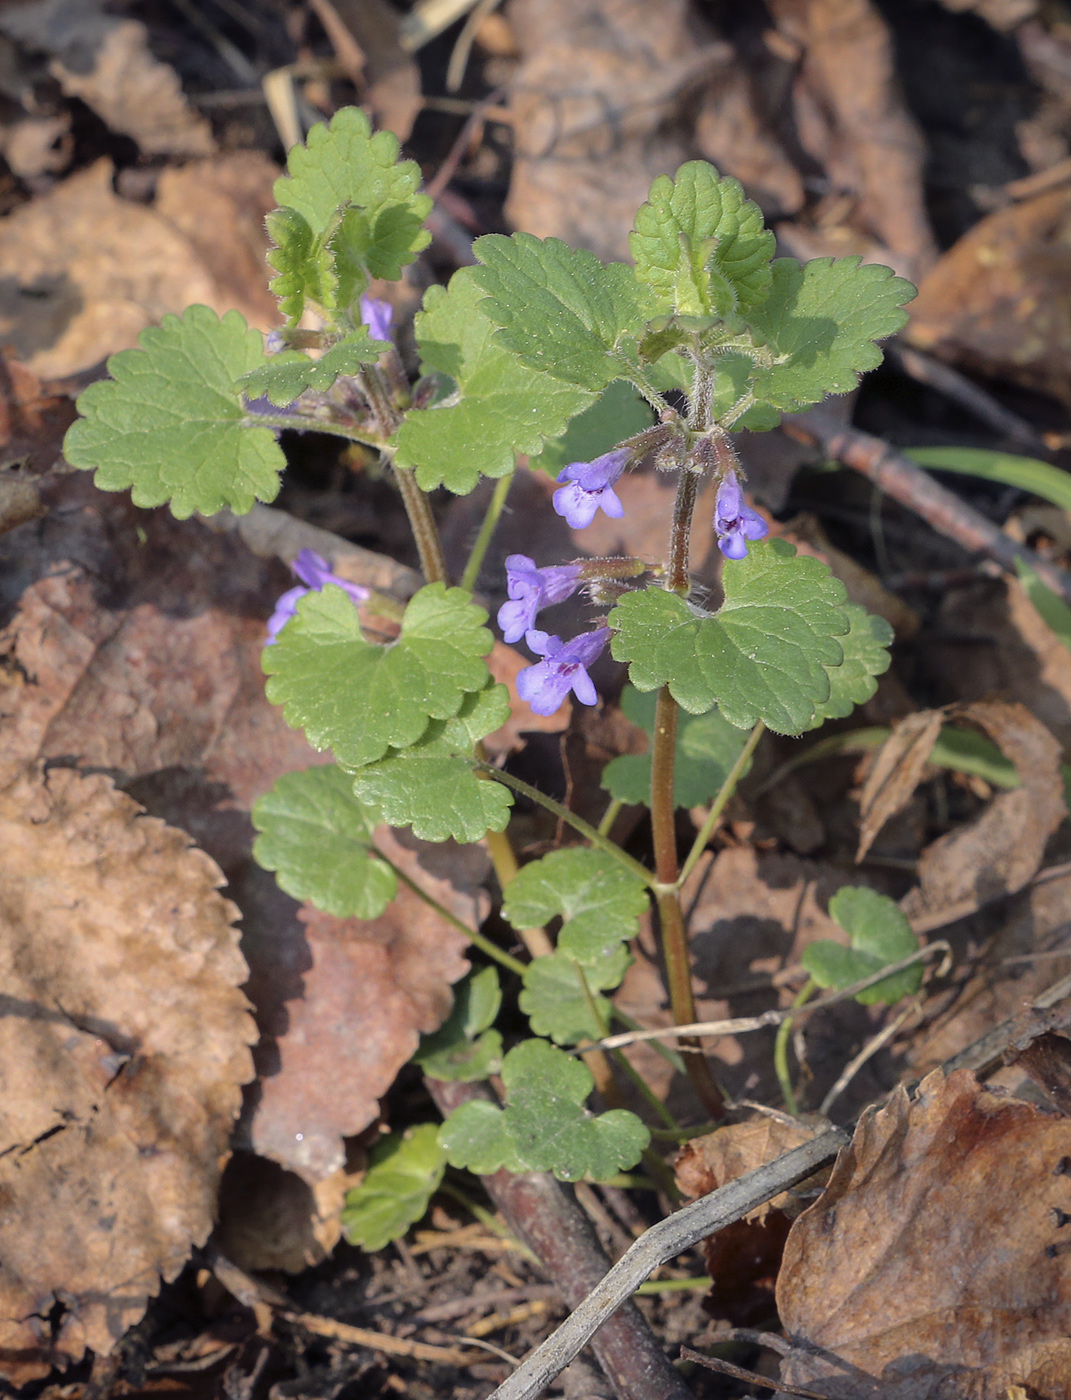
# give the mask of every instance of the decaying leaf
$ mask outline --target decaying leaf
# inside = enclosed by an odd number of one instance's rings
[[[790,1222],[803,1209],[797,1192],[814,1185],[806,1182],[794,1192],[784,1192],[745,1217],[703,1240],[703,1253],[713,1285],[703,1304],[709,1312],[743,1326],[762,1322],[773,1310],[773,1288]],[[730,1125],[690,1141],[680,1150],[675,1165],[676,1182],[686,1197],[697,1199],[811,1139],[820,1128],[780,1116],[763,1116]]]
[[[82,99],[113,131],[132,137],[145,155],[200,156],[209,154],[215,147],[208,122],[187,104],[176,71],[153,57],[148,46],[148,32],[141,22],[107,14],[94,0],[34,0],[24,4],[6,7],[0,19],[0,31],[29,48],[50,54],[49,70],[67,96]]]
[[[1062,1398],[1071,1392],[1071,1258],[1061,1234],[1071,1211],[1071,1123],[1067,1118],[979,1086],[967,1070],[944,1077],[938,1070],[924,1080],[913,1103],[904,1089],[897,1090],[886,1108],[864,1116],[849,1147],[841,1153],[826,1191],[792,1226],[777,1287],[778,1310],[794,1349],[781,1365],[783,1382],[815,1386],[838,1400],[881,1394],[883,1400],[924,1400],[969,1395],[974,1400],[1002,1400],[1010,1386],[1023,1386],[1028,1394]]]
[[[956,710],[953,717],[965,719],[982,729],[1014,763],[1023,786],[997,795],[977,820],[938,839],[923,851],[918,868],[919,885],[902,900],[902,909],[917,928],[951,921],[1000,896],[1022,889],[1039,869],[1047,841],[1066,814],[1059,742],[1024,706],[997,701],[982,701]]]
[[[244,1083],[253,1073],[249,1047],[256,1034],[240,985],[247,974],[232,921],[238,910],[218,894],[222,872],[182,834],[149,816],[102,775],[84,777],[71,770],[31,768],[0,794],[0,976],[7,1014],[0,1020],[0,1197],[0,1367],[16,1380],[47,1372],[50,1364],[79,1359],[86,1347],[103,1355],[141,1314],[162,1279],[172,1279],[211,1229],[219,1180]]]
[[[921,780],[934,744],[946,717],[941,710],[925,710],[909,715],[897,723],[877,755],[868,775],[860,799],[860,837],[855,860],[861,861],[886,822],[904,807]]]

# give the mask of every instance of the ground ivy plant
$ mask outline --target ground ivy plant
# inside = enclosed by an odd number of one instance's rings
[[[656,180],[635,220],[630,263],[603,264],[592,253],[525,233],[476,239],[475,264],[428,291],[414,324],[421,369],[413,384],[392,340],[391,305],[370,295],[372,279],[397,279],[430,239],[418,169],[356,109],[343,110],[292,151],[267,228],[282,325],[266,339],[238,315],[195,306],[143,334],[81,398],[65,454],[107,490],[129,489],[138,506],[169,505],[176,516],[247,511],[278,493],[284,429],[330,434],[375,449],[390,466],[413,531],[425,582],[405,606],[342,580],[310,549],[293,561],[297,583],[279,600],[263,649],[268,695],[333,763],[286,775],[255,805],[256,857],[290,893],[338,916],[377,917],[405,879],[374,841],[383,820],[428,840],[488,841],[521,957],[471,929],[482,962],[458,990],[454,1014],[415,1057],[429,1076],[497,1083],[499,1093],[462,1105],[444,1125],[386,1139],[346,1215],[351,1237],[380,1246],[418,1217],[446,1167],[552,1171],[564,1180],[613,1177],[648,1156],[649,1127],[618,1105],[610,1060],[585,1048],[619,1019],[610,996],[630,963],[629,943],[653,903],[675,1023],[695,1021],[680,891],[765,729],[796,736],[868,699],[888,664],[889,626],[853,604],[825,565],[778,539],[747,502],[729,431],[773,428],[780,416],[849,390],[881,359],[875,342],[899,329],[913,288],[886,268],[851,258],[774,258],[774,237],[738,183],[698,160]],[[615,487],[641,460],[676,478],[676,509],[662,558],[580,558],[561,565],[510,555],[499,630],[533,654],[516,691],[539,714],[598,701],[589,669],[604,650],[629,670],[624,708],[650,734],[650,753],[607,766],[608,814],[598,831],[486,760],[481,741],[507,719],[511,700],[487,669],[494,635],[472,592],[520,454],[558,478],[550,506],[575,530],[625,510]],[[486,477],[498,481],[470,559],[459,580],[449,578],[428,492],[470,493]],[[516,789],[558,813],[581,842],[518,867],[507,832]],[[853,949],[813,954],[812,976],[820,986],[886,955],[857,909],[845,923]],[[721,603],[694,594],[688,566],[692,530],[713,530],[724,559]],[[607,837],[621,802],[650,803],[654,859],[644,864]],[[697,1042],[682,1039],[683,1061],[704,1111],[718,1116],[723,1098]],[[542,615],[579,591],[593,603],[591,626],[564,639]],[[710,807],[691,850],[680,860],[674,816],[677,805]],[[507,1046],[495,1024],[504,992],[531,1029]],[[693,519],[703,483],[715,484],[714,519]]]

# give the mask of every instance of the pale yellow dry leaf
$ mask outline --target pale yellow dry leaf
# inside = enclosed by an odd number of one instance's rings
[[[231,1131],[252,1066],[249,1048],[256,1034],[240,985],[248,974],[232,921],[238,911],[218,893],[222,872],[184,835],[145,813],[105,777],[34,766],[0,794],[0,972],[6,1014],[0,1022],[0,1292],[0,1369],[16,1382],[82,1356],[87,1348],[104,1355],[143,1312],[162,1279],[172,1279],[210,1231]]]

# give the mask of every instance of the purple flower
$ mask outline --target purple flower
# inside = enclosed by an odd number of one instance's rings
[[[372,339],[386,341],[390,340],[390,332],[393,316],[393,308],[387,301],[363,295],[360,299],[360,312],[361,320],[368,329]]]
[[[265,349],[267,353],[272,354],[278,353],[286,349],[286,341],[282,329],[276,328],[268,333],[265,344]]]
[[[518,641],[533,625],[537,614],[542,608],[565,600],[576,591],[580,580],[580,568],[577,564],[537,568],[532,559],[522,554],[514,554],[506,557],[507,584],[510,601],[501,606],[497,619],[505,641],[511,643]]]
[[[586,669],[600,654],[610,635],[610,628],[602,627],[590,632],[581,634],[564,644],[559,637],[536,630],[528,630],[525,641],[531,650],[546,659],[519,672],[516,680],[517,692],[536,714],[549,716],[557,710],[571,690],[582,704],[594,705],[598,694]]]
[[[280,597],[267,625],[268,635],[266,645],[273,644],[288,621],[296,615],[296,607],[298,600],[310,591],[319,591],[327,584],[333,584],[343,589],[356,604],[368,598],[371,594],[367,588],[343,579],[333,573],[327,560],[311,549],[305,548],[300,551],[291,566],[292,570],[301,581],[300,585],[293,587]]]
[[[747,540],[763,539],[770,530],[765,521],[745,503],[735,472],[729,470],[718,488],[715,505],[714,526],[718,536],[719,548],[725,557],[735,560],[743,559],[747,554]]]
[[[567,484],[553,494],[553,508],[574,529],[581,529],[590,525],[599,507],[611,518],[621,518],[624,514],[624,507],[613,489],[613,485],[621,475],[631,454],[629,448],[618,448],[589,462],[579,462],[568,464],[556,479]]]

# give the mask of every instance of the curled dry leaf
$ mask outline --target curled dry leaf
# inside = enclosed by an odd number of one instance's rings
[[[1023,1386],[1028,1394],[1061,1397],[1071,1393],[1071,1255],[1060,1235],[1071,1208],[1071,1122],[1066,1118],[979,1086],[968,1070],[946,1077],[938,1070],[924,1080],[913,1103],[900,1088],[883,1110],[864,1116],[821,1198],[792,1225],[777,1288],[778,1311],[794,1348],[782,1364],[782,1382],[816,1387],[839,1400],[881,1395],[883,1400],[928,1400],[969,1394],[973,1400],[1002,1400],[1011,1386]]]
[[[905,806],[922,778],[932,750],[946,717],[942,710],[925,710],[907,716],[893,726],[891,734],[877,754],[865,781],[860,800],[860,833],[856,862],[862,860],[885,823]]]
[[[797,1192],[812,1185],[808,1182],[791,1192],[784,1192],[742,1219],[705,1238],[702,1248],[713,1286],[703,1302],[708,1312],[742,1326],[763,1322],[773,1311],[773,1288],[790,1222],[803,1209]],[[689,1141],[681,1150],[674,1165],[677,1184],[686,1197],[699,1198],[811,1139],[825,1125],[810,1125],[772,1114],[733,1124]]]
[[[1048,840],[1067,813],[1060,767],[1060,743],[1023,705],[984,700],[952,711],[953,718],[966,720],[982,729],[1015,764],[1022,786],[997,795],[977,820],[938,839],[923,851],[918,868],[919,885],[902,900],[902,908],[917,928],[932,927],[969,913],[994,899],[1022,889],[1039,869]]]
[[[240,985],[247,975],[232,920],[238,911],[216,891],[224,880],[216,864],[99,775],[84,777],[69,769],[33,767],[0,794],[0,974],[6,1013],[0,1021],[0,1055],[4,1087],[0,1124],[0,1367],[15,1382],[47,1372],[49,1365],[79,1359],[87,1347],[103,1355],[140,1315],[162,1279],[172,1279],[209,1232],[232,1126],[252,1067],[248,1046],[256,1034]]]

